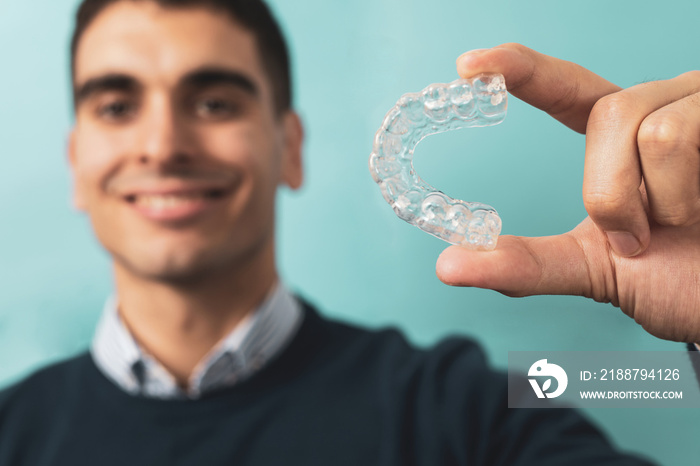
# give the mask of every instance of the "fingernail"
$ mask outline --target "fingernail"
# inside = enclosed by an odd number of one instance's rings
[[[640,243],[635,236],[628,232],[620,231],[614,231],[612,232],[606,232],[607,237],[610,244],[615,253],[621,256],[634,256],[640,251]]]
[[[489,50],[491,50],[487,48],[483,48],[479,49],[476,49],[466,52],[459,57],[458,62],[459,62],[464,66],[468,66],[471,59]]]

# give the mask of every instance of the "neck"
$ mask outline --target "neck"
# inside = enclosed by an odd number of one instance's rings
[[[226,336],[260,305],[277,280],[277,276],[274,264],[274,249],[271,245],[258,256],[227,270],[219,270],[203,279],[184,283],[180,281],[176,284],[143,278],[115,262],[115,278],[121,318],[142,349],[152,356],[173,375],[181,387],[187,387],[189,379],[196,366],[218,342]]]

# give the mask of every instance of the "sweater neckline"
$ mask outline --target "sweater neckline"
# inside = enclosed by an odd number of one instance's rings
[[[160,399],[126,392],[103,374],[96,365],[89,352],[83,355],[85,359],[85,366],[83,386],[102,402],[107,403],[119,410],[122,404],[138,405],[143,410],[153,409],[159,411],[164,410],[207,411],[219,409],[224,406],[231,407],[248,403],[255,398],[265,396],[275,396],[270,392],[279,391],[280,386],[291,384],[304,376],[306,367],[313,362],[317,364],[332,358],[329,351],[324,350],[327,345],[332,342],[331,330],[333,326],[308,302],[301,300],[302,308],[302,320],[298,331],[285,349],[257,373],[235,385],[211,392],[197,399]],[[90,387],[91,380],[96,386]]]

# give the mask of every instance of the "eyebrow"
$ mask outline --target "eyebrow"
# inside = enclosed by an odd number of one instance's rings
[[[77,108],[81,103],[97,93],[108,91],[133,91],[140,88],[138,82],[132,77],[122,74],[113,73],[89,79],[84,83],[76,87],[74,93],[74,104]]]
[[[237,87],[254,97],[259,96],[259,90],[253,80],[239,72],[217,67],[205,67],[193,71],[185,75],[179,84],[200,89],[223,84],[230,85]],[[74,104],[76,108],[83,102],[92,96],[101,92],[114,91],[135,91],[142,87],[135,78],[125,74],[111,73],[90,79],[76,88],[74,92]]]
[[[244,74],[239,72],[222,68],[212,67],[206,67],[195,70],[182,77],[181,84],[188,87],[201,88],[205,88],[223,84],[237,87],[254,97],[259,96],[259,90],[257,85],[248,77]]]

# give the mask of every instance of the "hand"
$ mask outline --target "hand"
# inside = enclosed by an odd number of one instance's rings
[[[437,275],[445,284],[493,289],[509,296],[525,296],[539,294],[565,294],[586,296],[600,302],[612,302],[656,337],[685,342],[700,342],[700,71],[689,72],[670,80],[645,83],[624,90],[578,65],[541,54],[518,44],[506,44],[495,48],[468,52],[457,60],[458,73],[465,79],[481,72],[498,72],[504,74],[509,93],[546,112],[573,130],[586,134],[583,199],[589,217],[571,231],[557,236],[534,238],[502,236],[495,251],[477,252],[454,246],[445,250],[437,261]]]

